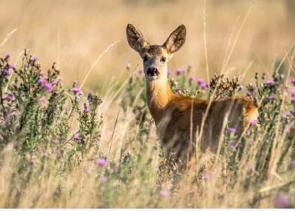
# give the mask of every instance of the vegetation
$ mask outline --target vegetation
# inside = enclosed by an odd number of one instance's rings
[[[221,75],[216,75],[209,84],[192,76],[190,67],[185,70],[179,69],[170,73],[171,81],[174,91],[203,98],[221,98],[237,95],[248,95],[258,104],[260,116],[258,122],[253,122],[241,140],[236,138],[234,128],[227,128],[224,133],[221,150],[217,154],[196,152],[196,169],[179,174],[171,187],[164,187],[159,184],[159,167],[163,159],[153,124],[145,102],[144,80],[142,71],[133,72],[128,66],[129,77],[120,87],[103,99],[92,93],[85,94],[76,82],[67,89],[62,82],[55,64],[44,73],[37,57],[32,56],[25,52],[19,65],[14,66],[9,55],[0,58],[0,173],[0,207],[160,207],[295,207],[295,183],[295,80],[289,77],[295,66],[281,68],[283,61],[274,69],[271,77],[257,73],[251,84],[244,86],[240,84],[238,78],[228,79]],[[292,51],[287,58],[294,58]]]

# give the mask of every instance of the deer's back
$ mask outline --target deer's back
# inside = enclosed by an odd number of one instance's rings
[[[201,140],[201,150],[209,149],[213,151],[217,151],[219,140],[224,128],[230,127],[231,128],[235,128],[237,136],[241,134],[245,125],[249,121],[255,116],[249,117],[256,109],[252,102],[244,98],[238,98],[214,101],[211,104],[206,101],[185,97],[178,97],[168,106],[160,122],[157,123],[157,129],[163,146],[168,152],[173,154],[177,157],[183,159],[189,159],[189,156],[194,152],[196,139],[197,137],[201,137],[200,142]],[[203,136],[198,136],[201,132]]]

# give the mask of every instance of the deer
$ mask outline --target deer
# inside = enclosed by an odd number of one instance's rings
[[[179,166],[186,166],[192,158],[196,149],[196,145],[200,142],[200,150],[203,152],[207,150],[216,153],[219,144],[219,140],[224,130],[225,124],[231,128],[235,128],[237,135],[241,135],[251,122],[256,121],[258,117],[258,109],[252,100],[246,97],[234,97],[218,100],[207,100],[185,96],[173,92],[168,77],[168,63],[174,54],[184,45],[186,38],[186,27],[183,25],[178,26],[168,37],[162,45],[152,45],[144,39],[143,34],[138,30],[132,24],[128,24],[126,29],[127,39],[131,48],[138,52],[143,62],[143,67],[146,84],[146,96],[148,108],[155,123],[157,135],[160,141],[160,145],[164,150],[168,160],[172,160]],[[201,138],[198,138],[201,131]]]

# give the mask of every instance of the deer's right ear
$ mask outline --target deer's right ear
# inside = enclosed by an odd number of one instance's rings
[[[144,47],[148,45],[148,44],[144,39],[142,33],[135,28],[132,24],[128,24],[126,29],[127,39],[130,46],[135,50],[140,53]]]

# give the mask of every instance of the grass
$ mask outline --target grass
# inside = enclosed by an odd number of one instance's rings
[[[157,183],[159,178],[158,169],[164,159],[161,155],[161,150],[156,138],[153,124],[145,103],[144,84],[142,73],[129,70],[130,76],[119,93],[112,92],[104,102],[96,95],[83,93],[76,82],[69,88],[65,88],[59,77],[59,72],[53,64],[46,74],[42,73],[38,59],[25,52],[20,66],[16,67],[10,63],[11,59],[9,55],[0,59],[1,81],[1,137],[0,153],[1,161],[1,207],[275,207],[294,207],[295,181],[294,161],[295,151],[294,144],[295,127],[294,80],[286,79],[275,69],[271,78],[267,79],[265,75],[256,74],[255,83],[242,88],[237,79],[227,80],[217,76],[211,80],[208,90],[199,79],[190,78],[190,70],[179,70],[170,76],[175,91],[206,98],[217,88],[216,97],[220,98],[235,95],[249,95],[259,106],[260,120],[246,132],[242,140],[236,139],[234,130],[226,130],[221,150],[219,154],[203,153],[196,154],[198,162],[195,169],[178,175],[173,186],[166,188]]]
[[[0,179],[0,207],[21,207],[92,208],[119,207],[123,208],[164,207],[181,208],[250,207],[261,208],[284,207],[295,207],[295,120],[294,43],[293,12],[289,1],[222,1],[209,0],[205,1],[182,0],[164,1],[140,1],[122,0],[115,3],[111,1],[101,1],[63,0],[62,4],[48,0],[40,1],[11,0],[0,2],[0,56]],[[179,24],[184,23],[188,30],[186,44],[170,63],[170,80],[175,92],[207,99],[214,93],[215,99],[238,95],[251,97],[259,107],[259,120],[244,136],[242,140],[237,140],[233,130],[225,130],[220,153],[197,153],[196,157],[198,161],[194,170],[177,176],[174,185],[168,188],[159,184],[159,167],[164,160],[156,135],[154,123],[146,106],[144,76],[140,71],[139,59],[127,45],[124,28],[128,22],[135,24],[149,40],[159,44]],[[29,51],[40,57],[31,56]]]

